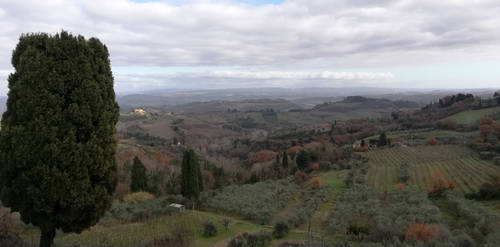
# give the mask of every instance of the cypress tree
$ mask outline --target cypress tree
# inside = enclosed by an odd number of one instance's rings
[[[136,156],[134,159],[131,172],[131,183],[130,188],[132,192],[145,191],[147,191],[148,183],[147,179],[146,168],[138,157]]]
[[[286,169],[288,168],[288,156],[286,151],[284,151],[283,154],[282,166]]]
[[[297,166],[300,170],[302,170],[306,169],[309,164],[310,160],[310,156],[308,152],[304,150],[301,150],[297,156],[296,160]]]
[[[385,133],[386,132],[382,133],[379,137],[377,145],[379,147],[386,146],[387,144],[387,138]]]
[[[64,31],[53,36],[43,33],[22,35],[12,55],[13,73],[9,75],[8,82],[9,90],[6,110],[2,117],[0,135],[0,198],[3,204],[15,212],[19,212],[23,222],[37,226],[41,229],[40,247],[51,247],[57,230],[80,233],[85,229],[96,224],[111,205],[117,179],[115,159],[116,143],[115,133],[118,116],[118,108],[113,87],[113,79],[107,47],[94,37],[88,40],[81,36],[74,36]]]
[[[187,198],[190,198],[196,201],[199,197],[200,191],[204,190],[203,189],[203,184],[201,172],[200,167],[195,153],[193,149],[184,151],[183,159],[182,164],[182,172],[181,176],[182,180],[181,185],[182,195]]]

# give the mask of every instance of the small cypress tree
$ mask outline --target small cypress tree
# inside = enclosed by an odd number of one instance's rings
[[[19,212],[23,222],[37,226],[41,229],[40,247],[51,247],[57,230],[80,233],[85,229],[96,224],[112,204],[112,196],[115,190],[117,178],[117,169],[115,161],[116,144],[115,129],[119,114],[113,87],[113,79],[107,47],[94,37],[88,40],[81,36],[74,36],[64,31],[53,36],[43,33],[22,35],[12,55],[12,64],[15,70],[8,78],[9,88],[7,108],[1,119],[0,142],[0,200],[14,212]]]
[[[386,146],[387,144],[387,138],[385,133],[386,132],[382,133],[379,137],[377,145],[379,147]]]
[[[288,156],[286,151],[284,151],[283,154],[282,166],[286,169],[288,168]]]
[[[130,188],[132,192],[144,191],[148,191],[148,184],[147,171],[141,160],[136,156],[135,155],[133,162],[131,173],[131,181]]]
[[[300,170],[302,170],[306,169],[309,164],[310,160],[310,156],[308,152],[304,150],[301,150],[297,156],[296,160],[297,166]]]
[[[201,191],[203,190],[203,182],[200,167],[194,150],[190,149],[185,151],[183,157],[181,172],[182,172],[181,176],[182,180],[181,185],[182,195],[187,198],[190,198],[194,200],[197,200]]]

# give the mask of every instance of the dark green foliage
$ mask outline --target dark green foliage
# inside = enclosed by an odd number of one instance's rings
[[[298,154],[296,159],[297,167],[301,170],[303,170],[307,168],[309,164],[310,160],[310,156],[308,152],[304,150],[301,150]]]
[[[241,234],[230,240],[227,246],[228,247],[266,247],[270,245],[272,240],[272,238],[271,233],[263,231],[262,231],[258,233],[245,233]]]
[[[282,164],[283,168],[288,169],[288,155],[286,151],[283,152]]]
[[[182,195],[187,198],[190,198],[196,200],[199,198],[200,193],[203,189],[203,184],[200,167],[197,157],[193,149],[184,151],[182,166],[182,175],[181,173],[182,181]]]
[[[209,222],[205,222],[203,226],[203,236],[208,237],[213,237],[217,235],[217,229],[216,225],[212,222],[208,221]]]
[[[494,94],[494,98],[495,98],[498,104],[500,104],[500,90],[499,92],[495,92]]]
[[[366,145],[365,141],[366,140],[362,139],[361,144],[362,147],[365,147]]]
[[[117,179],[115,159],[116,142],[115,129],[119,114],[113,87],[113,80],[107,47],[94,37],[86,41],[83,36],[73,36],[64,31],[54,36],[43,34],[22,35],[12,57],[12,63],[15,70],[8,78],[9,86],[7,109],[1,120],[0,145],[0,178],[1,200],[4,205],[21,214],[21,219],[26,223],[31,223],[41,228],[41,246],[51,246],[57,228],[67,232],[80,232],[89,227],[95,225],[111,205]]]
[[[491,178],[491,182],[489,182],[485,183],[480,186],[479,195],[480,198],[486,200],[500,198],[500,176],[498,175],[492,175]]]
[[[387,145],[387,138],[385,133],[381,133],[383,134],[380,134],[377,144],[378,147],[382,147]]]
[[[137,143],[142,145],[155,147],[153,146],[162,146],[166,144],[168,142],[163,138],[155,136],[151,136],[151,135],[147,133],[137,132],[126,132],[123,134],[125,138],[134,138]]]
[[[286,237],[288,234],[290,229],[287,223],[283,222],[280,221],[275,224],[273,231],[273,237],[278,238],[278,239],[281,238]]]
[[[148,180],[146,172],[146,168],[138,157],[134,157],[131,173],[131,181],[130,188],[132,192],[144,191],[148,191]]]

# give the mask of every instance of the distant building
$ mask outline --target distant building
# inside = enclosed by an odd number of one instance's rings
[[[168,206],[176,209],[178,209],[176,210],[180,213],[184,213],[185,209],[185,206],[181,204],[177,204],[173,203]]]
[[[138,109],[134,109],[134,113],[140,115],[145,115],[146,113],[147,112],[143,109],[139,108]]]

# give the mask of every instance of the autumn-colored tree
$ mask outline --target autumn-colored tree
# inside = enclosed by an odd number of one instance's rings
[[[407,188],[407,185],[403,183],[399,183],[397,184],[393,187],[397,190],[402,190]]]
[[[277,156],[277,154],[276,152],[268,151],[260,151],[255,153],[254,153],[250,159],[250,164],[261,163],[272,160],[273,159]]]
[[[488,137],[491,133],[492,133],[493,129],[492,125],[488,124],[481,124],[479,127],[479,131],[481,136],[484,138]]]
[[[319,163],[315,163],[312,165],[312,169],[315,170],[319,170],[320,166],[319,168]]]
[[[440,196],[447,190],[452,190],[457,187],[457,185],[455,181],[450,180],[447,178],[445,173],[442,168],[438,167],[439,168],[435,168],[429,175],[428,195],[432,196]]]
[[[427,141],[428,146],[429,145],[430,145],[434,146],[439,144],[439,143],[436,138],[433,137],[431,138]]]
[[[292,160],[298,152],[302,149],[300,146],[294,146],[288,149],[287,150],[287,154],[292,157]]]
[[[419,222],[409,226],[407,231],[406,234],[406,238],[409,239],[421,241],[426,242],[431,239],[432,239],[441,235],[442,231],[439,227],[435,226],[429,226],[421,222]]]
[[[311,180],[311,185],[314,187],[318,187],[322,185],[322,182],[320,178],[315,178]]]
[[[479,125],[489,125],[493,124],[494,120],[493,119],[489,117],[484,117],[486,118],[482,118],[479,123]]]

